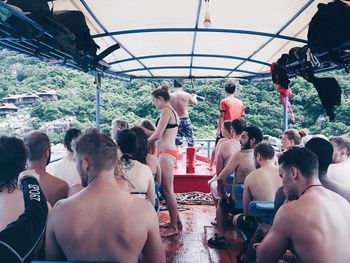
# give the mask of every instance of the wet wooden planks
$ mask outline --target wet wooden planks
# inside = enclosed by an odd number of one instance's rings
[[[236,256],[242,247],[243,242],[239,232],[231,228],[226,234],[229,241],[229,247],[226,249],[216,249],[208,247],[206,240],[214,236],[215,229],[210,222],[215,216],[215,207],[207,205],[188,205],[189,210],[181,211],[180,216],[183,223],[183,229],[179,235],[163,239],[167,255],[167,262],[176,263],[198,262],[205,263],[236,263]],[[168,221],[169,219],[167,211],[165,211],[160,213],[160,221]]]

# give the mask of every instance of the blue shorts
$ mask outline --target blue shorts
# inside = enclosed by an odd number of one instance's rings
[[[180,122],[178,132],[176,138],[176,142],[175,140],[176,145],[182,145],[183,143],[183,137],[185,137],[188,143],[188,146],[192,147],[194,144],[193,130],[190,118],[186,117],[184,118],[180,118]]]

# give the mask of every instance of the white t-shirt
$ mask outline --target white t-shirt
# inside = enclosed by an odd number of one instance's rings
[[[49,164],[46,168],[46,171],[50,174],[56,177],[65,181],[69,186],[70,187],[77,184],[81,184],[81,181],[80,176],[76,168],[76,164],[73,159],[71,159],[68,155],[60,160]]]

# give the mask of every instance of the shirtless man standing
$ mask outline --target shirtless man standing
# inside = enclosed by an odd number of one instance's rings
[[[350,151],[350,141],[348,138],[341,136],[343,137],[331,137],[329,140],[333,147],[333,163],[329,166],[327,176],[337,182],[345,186],[350,186],[350,163],[349,159]]]
[[[83,183],[86,188],[69,198],[61,201],[53,208],[48,220],[46,235],[46,259],[51,260],[88,261],[132,262],[137,263],[142,252],[145,262],[165,262],[165,254],[163,245],[161,241],[157,216],[151,204],[146,200],[133,196],[119,188],[114,175],[114,171],[117,161],[117,147],[111,138],[95,130],[91,130],[79,138],[76,143],[76,153],[77,167]]]
[[[249,174],[246,178],[244,182],[243,203],[243,215],[241,214],[235,215],[234,220],[234,225],[237,225],[239,228],[252,230],[247,232],[253,232],[254,229],[249,229],[249,220],[248,215],[249,203],[254,200],[263,201],[274,201],[275,195],[278,189],[282,185],[282,181],[279,175],[278,168],[275,164],[275,153],[273,148],[271,145],[264,143],[259,143],[254,149],[254,155],[255,165],[257,169]]]
[[[228,195],[225,190],[225,181],[228,176],[234,172],[235,173],[232,193],[234,193],[234,188],[236,184],[243,184],[246,176],[251,172],[255,170],[255,166],[253,152],[253,147],[262,141],[263,135],[259,128],[253,126],[244,128],[240,141],[242,150],[230,158],[225,167],[218,176],[218,187],[221,198],[216,211],[217,225],[218,234],[214,237],[208,240],[208,244],[213,247],[222,248],[226,247],[226,241],[224,234],[225,219],[228,213],[235,214],[241,212],[241,210],[235,209],[234,194]]]
[[[171,95],[170,100],[170,104],[177,113],[180,119],[180,122],[176,139],[176,146],[182,145],[184,136],[188,142],[188,146],[194,146],[194,142],[193,131],[191,121],[189,117],[188,108],[187,109],[188,104],[197,105],[197,94],[190,94],[184,91],[184,81],[181,79],[174,79],[174,85],[175,91]]]
[[[24,139],[24,143],[28,150],[28,158],[27,163],[30,169],[35,170],[35,172],[41,176],[39,182],[43,192],[48,202],[53,206],[58,200],[62,199],[67,198],[69,188],[68,184],[64,181],[46,172],[46,166],[50,163],[51,151],[50,141],[48,137],[45,133],[39,131],[35,131],[27,135]]]
[[[258,263],[272,263],[277,262],[283,256],[287,249],[291,249],[296,256],[297,262],[311,263],[312,262],[323,263],[334,262],[345,263],[350,262],[350,226],[347,219],[350,218],[350,205],[339,195],[322,187],[321,183],[318,176],[318,157],[312,152],[305,148],[293,148],[283,153],[279,160],[279,171],[288,200],[295,200],[282,205],[279,209],[275,217],[272,227],[257,249]]]

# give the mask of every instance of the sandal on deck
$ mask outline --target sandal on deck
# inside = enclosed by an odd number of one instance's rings
[[[218,234],[214,234],[216,235],[208,240],[208,245],[212,247],[222,249],[226,248],[226,240],[224,236],[220,237],[218,237]]]

